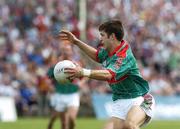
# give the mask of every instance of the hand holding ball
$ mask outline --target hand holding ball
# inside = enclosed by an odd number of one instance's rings
[[[57,81],[57,82],[62,83],[66,83],[71,82],[69,81],[71,80],[67,79],[68,75],[64,73],[64,69],[67,68],[75,68],[76,66],[72,61],[68,60],[64,60],[59,62],[55,65],[54,70],[54,76]]]

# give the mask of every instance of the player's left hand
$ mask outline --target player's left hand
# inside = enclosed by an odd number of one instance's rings
[[[77,41],[78,41],[77,37],[72,33],[69,31],[65,30],[61,30],[59,33],[58,37],[63,41],[64,40],[68,40],[70,42],[75,44],[76,42]]]
[[[66,68],[64,69],[64,73],[68,74],[68,77],[67,78],[72,81],[73,80],[76,78],[82,78],[83,77],[82,70],[83,70],[80,66],[76,66],[76,68]]]

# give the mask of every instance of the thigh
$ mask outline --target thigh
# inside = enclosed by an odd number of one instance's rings
[[[68,116],[72,119],[76,119],[78,113],[79,107],[70,106],[72,107],[68,107],[67,110]]]
[[[65,122],[66,123],[68,119],[68,116],[67,111],[62,111],[64,112],[58,112],[58,114],[60,118],[61,122]]]
[[[107,122],[105,125],[104,129],[118,129],[122,128],[124,120],[114,117],[111,117]]]
[[[129,110],[125,121],[131,124],[133,124],[137,126],[138,127],[139,127],[143,124],[146,119],[146,114],[142,108],[138,105],[134,105],[136,106],[132,106],[130,110]]]
[[[52,109],[51,113],[51,117],[58,117],[59,116],[59,112],[58,112],[53,109]]]

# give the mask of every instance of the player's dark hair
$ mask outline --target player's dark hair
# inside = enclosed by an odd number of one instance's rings
[[[112,21],[108,21],[103,23],[99,26],[99,31],[103,31],[107,33],[108,37],[112,34],[114,33],[117,39],[117,40],[121,41],[123,39],[124,35],[124,31],[123,26],[121,22],[122,21],[116,20],[110,20]]]

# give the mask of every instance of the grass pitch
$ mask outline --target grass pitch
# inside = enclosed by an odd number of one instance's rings
[[[0,122],[0,129],[47,129],[48,119],[49,118],[22,118],[14,122],[4,122],[6,123]],[[77,120],[76,129],[103,129],[103,125],[105,124],[105,121],[101,120],[92,119],[86,118],[81,118]],[[143,128],[144,129],[180,129],[180,121],[152,121],[149,125]],[[59,120],[56,120],[55,124],[53,129],[60,129],[60,125]]]

